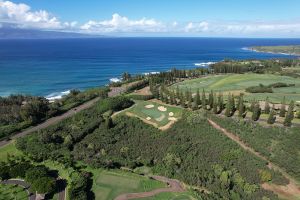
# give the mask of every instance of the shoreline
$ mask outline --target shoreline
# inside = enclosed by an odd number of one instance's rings
[[[253,47],[243,47],[242,49],[246,51],[248,51],[260,53],[265,53],[277,55],[280,55],[293,56],[297,57],[300,56],[300,54],[294,53],[290,53],[278,52],[266,51],[258,50]]]

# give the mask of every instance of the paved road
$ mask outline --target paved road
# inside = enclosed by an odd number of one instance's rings
[[[60,121],[64,119],[68,118],[74,115],[78,112],[88,108],[90,107],[101,98],[98,97],[85,103],[77,107],[70,110],[63,114],[62,115],[51,118],[40,124],[31,128],[30,128],[18,133],[11,137],[11,139],[16,139],[27,135],[38,130],[46,128],[51,125],[55,124]],[[0,148],[5,145],[11,142],[11,140],[2,140],[4,141],[0,141]]]
[[[168,184],[169,187],[165,188],[161,188],[153,190],[153,191],[137,193],[131,193],[119,195],[119,196],[114,199],[116,200],[125,200],[142,198],[151,197],[156,195],[160,193],[169,192],[184,192],[185,190],[181,183],[178,180],[166,178],[167,177],[157,176],[151,176],[151,178]]]
[[[28,197],[29,200],[34,200],[36,199],[35,194],[31,194],[29,190],[30,186],[29,184],[22,180],[12,179],[8,180],[5,180],[0,182],[2,184],[7,184],[18,185],[24,188],[27,192],[29,196]]]

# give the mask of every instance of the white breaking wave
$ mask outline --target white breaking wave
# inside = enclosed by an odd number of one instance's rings
[[[54,100],[60,99],[64,96],[68,95],[70,92],[70,90],[66,90],[68,91],[59,92],[55,92],[50,94],[46,96],[46,100],[47,99],[51,102],[56,101]]]
[[[112,78],[108,80],[111,80],[109,81],[115,83],[120,82],[123,80],[119,78]]]
[[[145,73],[142,73],[147,76],[147,75],[151,75],[158,74],[161,72],[149,72]]]
[[[199,67],[203,67],[208,66],[212,64],[215,64],[217,62],[203,62],[201,63],[195,63],[194,65]]]

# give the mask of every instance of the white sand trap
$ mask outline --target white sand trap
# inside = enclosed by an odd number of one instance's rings
[[[176,121],[178,119],[174,117],[169,117],[168,120],[172,121]]]
[[[300,101],[296,101],[296,103],[300,103]]]
[[[174,115],[173,111],[172,113],[171,111],[169,114],[170,117],[173,117]]]
[[[167,108],[163,106],[159,106],[158,109],[158,110],[163,112],[167,111]]]
[[[148,105],[147,105],[144,107],[149,109],[151,108],[154,108],[154,105],[152,104]]]
[[[153,118],[150,117],[145,118],[149,121]]]
[[[165,115],[163,113],[160,117],[155,119],[156,121],[161,122],[165,117]]]

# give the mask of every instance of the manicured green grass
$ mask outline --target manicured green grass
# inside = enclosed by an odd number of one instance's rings
[[[290,77],[286,76],[282,76],[270,74],[260,74],[249,73],[245,74],[237,74],[217,75],[213,75],[202,78],[184,81],[171,86],[172,89],[176,89],[177,85],[181,90],[187,90],[191,89],[195,93],[199,88],[201,92],[204,88],[208,93],[211,89],[216,92],[224,92],[226,93],[231,92],[237,95],[241,92],[245,94],[245,98],[249,100],[254,98],[257,100],[265,100],[268,96],[272,102],[276,103],[281,102],[282,98],[285,96],[288,101],[292,100],[300,102],[300,79]],[[252,86],[258,86],[259,84],[268,85],[273,84],[279,82],[290,84],[296,84],[292,87],[280,88],[274,88],[272,93],[259,93],[253,94],[244,92],[246,88]]]
[[[158,127],[164,126],[170,122],[171,120],[168,118],[173,117],[177,119],[181,117],[182,112],[182,108],[178,107],[165,105],[150,101],[135,101],[136,103],[133,107],[127,110],[127,112],[129,112],[143,119],[156,124],[158,125]],[[161,111],[157,108],[160,106],[164,106],[167,110],[165,111]],[[146,108],[147,105],[152,105],[155,107],[151,108]],[[175,114],[172,116],[170,116],[170,112],[171,113]],[[147,120],[147,116],[148,117],[152,118],[149,120]]]
[[[137,199],[140,200],[196,200],[196,198],[191,194],[189,192],[179,193],[167,192],[169,193],[161,193],[152,197],[143,198]]]
[[[10,143],[0,148],[0,163],[1,161],[5,161],[7,160],[7,156],[8,154],[11,155],[16,156],[20,156],[24,155],[20,151],[16,149],[15,144],[13,141],[12,143]]]
[[[24,188],[18,186],[12,185],[10,185],[0,184],[0,200],[27,200],[28,198],[28,194],[24,189]]]
[[[115,170],[109,171],[101,169],[89,169],[93,174],[93,185],[92,189],[95,194],[95,199],[100,200],[110,200],[115,198],[119,195],[127,193],[139,192],[150,191],[158,188],[167,187],[164,183],[150,179],[146,177],[137,175],[132,173],[126,172],[119,170]]]

